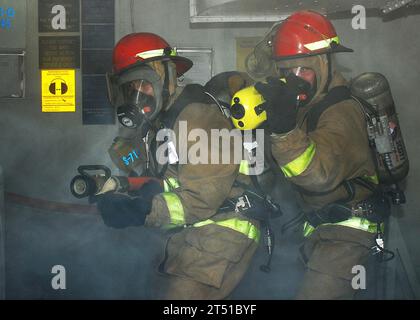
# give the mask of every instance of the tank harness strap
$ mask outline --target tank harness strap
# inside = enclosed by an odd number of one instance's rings
[[[176,100],[167,111],[165,111],[160,119],[161,123],[160,129],[165,128],[172,130],[178,117],[183,110],[188,105],[192,103],[212,103],[211,99],[205,94],[204,87],[198,84],[188,84],[183,90],[179,96]],[[156,157],[156,151],[158,147],[158,143],[154,141],[151,146],[151,154],[154,160],[154,163],[158,164]],[[160,172],[155,172],[155,175],[162,179],[166,172],[169,164],[167,163],[158,171]],[[167,142],[165,140],[163,143]]]
[[[319,102],[312,107],[308,113],[307,118],[307,133],[314,131],[317,127],[320,118],[324,111],[325,111],[330,107],[338,103],[346,100],[351,99],[351,95],[350,90],[347,86],[337,86],[330,90],[323,100]]]
[[[354,215],[353,208],[347,204],[355,199],[355,184],[368,189],[373,192],[377,189],[377,185],[361,177],[356,178],[344,181],[333,189],[325,192],[311,192],[298,187],[298,190],[305,195],[314,196],[321,196],[326,195],[340,188],[344,188],[347,193],[347,197],[329,204],[319,210],[315,210],[306,214],[307,222],[305,228],[306,232],[306,236],[310,234],[309,229],[313,229],[322,224],[332,224],[343,225],[352,227],[370,232],[376,232],[378,228],[373,228],[373,223],[369,221],[364,217],[359,217]],[[325,111],[330,107],[346,100],[353,99],[349,88],[345,86],[339,86],[330,90],[324,99],[312,107],[307,116],[307,133],[315,131],[317,127],[320,118]],[[372,112],[365,101],[358,100],[368,112]],[[365,201],[360,202],[360,207],[367,208],[372,207]],[[364,213],[370,210],[360,211]]]

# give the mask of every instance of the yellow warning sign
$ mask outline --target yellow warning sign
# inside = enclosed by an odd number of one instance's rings
[[[67,69],[63,70],[41,70],[42,84],[42,112],[75,112],[75,69]]]

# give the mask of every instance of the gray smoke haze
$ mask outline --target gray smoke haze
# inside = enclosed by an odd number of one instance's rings
[[[83,213],[64,213],[40,211],[8,203],[6,210],[7,214],[6,264],[7,299],[149,299],[154,297],[153,291],[160,282],[155,270],[163,255],[165,236],[156,230],[139,227],[133,227],[121,230],[105,227],[100,216]],[[232,295],[231,299],[292,299],[303,270],[297,267],[297,242],[292,238],[286,239],[280,235],[280,229],[285,220],[294,214],[284,201],[282,207],[288,216],[273,220],[273,228],[276,234],[276,247],[272,262],[272,272],[267,274],[260,271],[259,267],[267,261],[266,249],[261,245],[244,279]],[[66,270],[66,290],[52,290],[51,281],[54,275],[50,271],[54,265],[63,265]],[[62,180],[67,189],[69,182]]]
[[[99,215],[79,213],[70,214],[35,210],[12,204],[8,204],[6,209],[7,213],[6,265],[7,299],[152,299],[160,281],[155,270],[163,255],[165,236],[160,232],[142,227],[135,227],[119,230],[105,227]],[[281,203],[285,216],[272,221],[272,226],[276,235],[276,246],[271,264],[272,270],[270,274],[263,273],[258,268],[267,261],[265,246],[260,246],[248,271],[243,280],[231,296],[232,299],[292,299],[296,291],[304,269],[298,262],[299,232],[289,231],[288,236],[281,236],[280,229],[284,222],[297,214],[294,204],[295,200],[288,186],[284,185],[282,190],[277,190],[277,201]],[[52,273],[51,268],[55,265],[63,265],[66,270],[66,290],[53,290],[51,286]],[[68,182],[63,179],[63,183],[67,188]]]
[[[64,213],[36,210],[9,203],[6,207],[6,263],[7,299],[149,299],[153,297],[153,289],[159,283],[155,270],[163,255],[165,236],[158,231],[141,227],[135,227],[119,230],[106,227],[99,216],[85,213]],[[6,139],[8,151],[16,156],[14,162],[10,161],[6,181],[6,190],[42,199],[86,204],[87,200],[75,200],[69,193],[69,182],[80,164],[103,164],[110,165],[106,151],[115,133],[111,130],[105,138],[90,128],[84,129],[80,124],[78,131],[62,128],[58,124],[55,129],[49,128],[46,133],[41,132],[30,135],[34,146],[40,146],[42,141],[49,141],[41,147],[23,150],[19,145],[13,148],[11,144],[12,132]],[[251,266],[243,281],[230,297],[234,299],[289,299],[293,297],[302,271],[296,267],[298,250],[295,242],[280,237],[280,229],[284,221],[295,215],[292,204],[287,204],[284,199],[294,199],[288,195],[283,195],[282,208],[288,215],[272,221],[276,236],[276,247],[272,262],[272,273],[266,274],[261,272],[258,267],[266,262],[267,257],[264,246],[260,246]],[[53,265],[63,265],[66,270],[66,290],[52,290],[51,281],[54,276],[51,272]],[[39,129],[39,124],[28,119],[21,123],[19,128],[26,128],[26,133],[16,134],[16,139],[29,138],[29,128],[32,127],[34,132]],[[97,139],[94,144],[82,143],[84,135],[90,141]],[[46,163],[34,164],[32,159],[43,159]],[[2,145],[2,154],[5,159],[6,151]],[[80,145],[73,142],[80,141]]]
[[[7,298],[94,299],[127,298],[146,299],[152,296],[151,287],[155,284],[154,269],[163,253],[165,237],[158,232],[144,228],[130,228],[123,230],[115,230],[105,227],[99,216],[82,213],[67,214],[34,210],[7,203],[6,208],[6,262]],[[77,101],[77,113],[45,114],[40,111],[40,87],[38,61],[38,17],[28,13],[26,23],[26,99],[1,99],[0,104],[0,164],[3,168],[6,191],[46,200],[79,203],[87,201],[74,199],[69,192],[69,183],[80,164],[106,164],[115,170],[106,152],[117,132],[116,126],[82,126],[81,101]],[[418,248],[420,173],[420,161],[416,161],[420,151],[418,128],[420,92],[417,88],[419,81],[419,64],[420,42],[412,39],[418,39],[419,14],[413,15],[414,9],[407,8],[405,17],[393,16],[394,20],[385,23],[381,18],[368,18],[366,30],[352,30],[349,17],[333,20],[341,41],[355,50],[355,54],[341,55],[337,57],[344,74],[348,79],[366,71],[377,71],[385,74],[390,82],[403,129],[411,162],[411,169],[407,183],[407,203],[404,215],[399,222],[418,276],[420,273],[420,256]],[[172,45],[183,46],[212,47],[214,54],[214,74],[235,68],[235,40],[241,37],[261,37],[272,24],[187,24],[188,1],[144,0],[135,2],[135,24],[131,26],[129,1],[118,1],[116,39],[132,31],[137,32],[151,30],[166,37]],[[280,201],[286,216],[273,221],[276,238],[276,245],[270,274],[261,273],[258,267],[266,261],[265,248],[260,246],[247,274],[233,294],[232,298],[273,299],[291,299],[297,290],[304,270],[298,260],[298,250],[301,239],[299,230],[291,230],[282,237],[280,233],[281,225],[296,213],[293,202]],[[63,265],[67,272],[67,290],[55,291],[51,289],[51,268],[58,264]],[[400,271],[399,283],[406,283],[396,297],[408,296],[407,280],[404,271]],[[81,76],[78,70],[76,76],[78,100],[81,100]],[[28,12],[37,12],[37,1],[27,1]],[[170,17],[169,25],[158,23],[163,17]],[[397,257],[397,270],[405,270],[401,260]],[[395,276],[395,270],[389,269],[388,275]],[[287,202],[291,208],[287,212]]]

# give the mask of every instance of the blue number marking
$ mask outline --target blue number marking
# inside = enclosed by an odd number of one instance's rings
[[[136,152],[135,150],[131,150],[133,151],[131,152],[126,156],[128,157],[123,156],[122,159],[127,167],[130,163],[130,159],[134,164],[134,155],[137,160],[139,157]]]
[[[7,10],[7,16],[11,18],[13,18],[15,15],[15,11],[13,7],[9,7]]]
[[[129,164],[129,162],[126,157],[123,156],[122,159],[124,162],[127,167]]]
[[[6,18],[2,18],[4,19],[1,19],[1,28],[6,29],[10,29],[11,27],[11,23],[10,19]]]

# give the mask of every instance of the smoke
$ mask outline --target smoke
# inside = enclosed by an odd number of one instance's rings
[[[148,280],[153,274],[153,265],[163,246],[163,238],[157,233],[142,227],[135,227],[119,230],[105,227],[99,216],[80,214],[66,214],[50,213],[13,206],[8,206],[6,261],[7,289],[7,299],[148,299]],[[54,290],[50,284],[55,275],[50,272],[55,265],[62,265],[66,271],[66,290]]]
[[[162,258],[165,242],[165,236],[155,230],[142,227],[134,227],[118,230],[106,227],[99,215],[80,213],[62,213],[41,211],[16,205],[8,204],[6,209],[7,215],[6,264],[7,299],[153,299],[152,291],[156,290],[157,281],[156,268]],[[272,226],[276,236],[276,247],[273,256],[270,275],[262,272],[258,268],[266,262],[267,256],[262,242],[244,278],[232,295],[232,299],[293,299],[304,269],[299,268],[298,251],[300,240],[293,236],[295,234],[292,229],[287,236],[282,236],[280,231],[282,224],[298,213],[294,206],[294,199],[285,186],[280,186],[276,201],[281,203],[285,215],[272,221]],[[55,275],[50,272],[55,265],[62,265],[66,271],[66,290],[54,290],[50,284]],[[44,189],[44,199],[56,200],[49,193],[49,189]],[[68,185],[68,181],[64,177],[60,183]],[[33,187],[37,186],[36,182],[32,181]],[[285,199],[293,200],[289,203]]]

